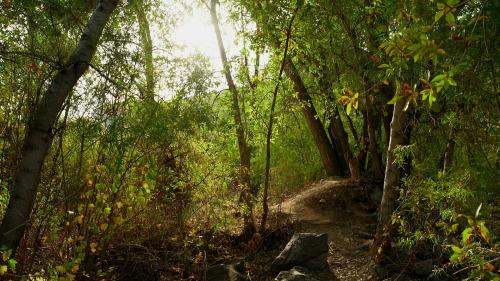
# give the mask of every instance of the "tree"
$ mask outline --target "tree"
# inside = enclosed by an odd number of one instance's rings
[[[372,256],[375,262],[380,262],[390,245],[393,233],[391,217],[396,207],[396,201],[399,194],[397,188],[400,182],[400,175],[399,168],[396,162],[395,150],[398,146],[403,144],[404,138],[403,130],[405,123],[405,114],[404,110],[408,103],[409,102],[407,98],[402,97],[395,103],[393,113],[391,124],[390,139],[387,151],[387,157],[384,181],[382,200],[380,206],[379,220],[372,249]]]
[[[108,20],[118,4],[118,0],[103,0],[98,5],[89,20],[77,46],[66,64],[54,77],[37,108],[30,122],[27,134],[24,143],[20,160],[11,191],[11,198],[0,228],[0,245],[6,248],[15,250],[23,236],[26,223],[29,218],[36,195],[43,163],[52,141],[52,127],[56,121],[65,101],[78,80],[89,67],[90,62],[96,51],[99,39]]]
[[[220,55],[223,67],[223,71],[232,97],[232,108],[239,150],[240,159],[239,178],[239,184],[242,188],[242,196],[249,210],[248,211],[244,218],[244,226],[243,235],[246,237],[250,237],[256,230],[253,214],[253,203],[254,199],[251,191],[250,172],[250,168],[251,157],[250,150],[242,121],[242,116],[239,99],[239,94],[235,84],[231,73],[230,64],[228,60],[221,33],[216,9],[218,1],[216,0],[211,0],[210,5],[210,11],[212,22],[217,40]]]
[[[146,86],[141,92],[142,98],[149,100],[154,99],[155,83],[154,69],[153,54],[153,44],[151,36],[150,26],[145,9],[146,5],[145,1],[141,0],[137,0],[132,2],[132,8],[135,13],[139,27],[139,33],[141,41],[141,45],[143,53],[143,63],[146,81]]]

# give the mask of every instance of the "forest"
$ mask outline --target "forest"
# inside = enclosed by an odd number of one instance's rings
[[[0,0],[0,280],[191,280],[210,281],[263,280],[292,281],[363,280],[500,280],[500,1],[487,0]]]

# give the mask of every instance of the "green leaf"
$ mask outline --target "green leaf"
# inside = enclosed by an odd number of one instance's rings
[[[472,234],[472,230],[474,230],[470,227],[466,228],[462,233],[462,242],[463,244],[467,244]]]
[[[455,80],[450,77],[447,81],[448,81],[449,85],[453,86],[457,86],[457,84]]]
[[[481,236],[486,242],[490,243],[491,241],[491,236],[489,231],[485,225],[484,222],[482,222],[479,224],[480,228],[480,232]]]
[[[16,268],[17,262],[17,261],[13,259],[9,259],[7,263],[9,268],[14,269]]]
[[[396,94],[387,104],[396,104],[398,100],[399,100],[403,97],[401,96]]]
[[[429,92],[428,101],[430,106],[432,106],[433,102],[437,100],[436,96],[435,96],[433,91],[431,91]]]
[[[431,80],[431,84],[432,83],[438,82],[444,79],[445,77],[445,75],[444,74],[440,74],[436,76]]]
[[[413,59],[414,57],[414,62],[418,62],[418,61],[420,57],[420,53],[417,52],[414,56]]]
[[[347,108],[346,109],[347,115],[349,115],[351,111],[352,107],[352,105],[350,102],[348,105],[347,103]]]
[[[435,16],[435,22],[439,21],[444,14],[443,10],[441,10],[437,12]],[[438,6],[439,8],[439,3]]]
[[[0,265],[0,275],[5,275],[3,274],[7,273],[8,269],[6,265],[2,265],[1,267]]]
[[[455,24],[455,17],[454,15],[451,11],[446,14],[446,18],[445,18],[447,23],[450,24]]]
[[[109,216],[111,212],[111,208],[110,207],[106,207],[104,210],[104,213]]]
[[[391,66],[388,64],[382,64],[377,67],[383,69],[385,68],[389,68]]]

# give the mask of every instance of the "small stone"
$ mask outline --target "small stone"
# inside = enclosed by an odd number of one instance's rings
[[[319,281],[311,276],[310,276],[306,269],[299,267],[295,267],[288,271],[281,271],[275,279],[277,281]]]
[[[244,271],[244,262],[238,262],[231,264],[221,264],[209,267],[207,270],[207,281],[241,281],[246,280],[244,275],[240,274]]]

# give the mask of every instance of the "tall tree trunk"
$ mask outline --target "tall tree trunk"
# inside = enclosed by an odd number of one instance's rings
[[[388,147],[390,139],[390,126],[392,118],[394,106],[388,104],[388,105],[385,106],[385,114],[383,118],[383,124],[385,135],[385,147]]]
[[[134,4],[134,11],[137,17],[139,28],[139,34],[141,39],[141,43],[144,57],[144,62],[143,64],[145,72],[146,83],[146,87],[141,93],[143,99],[149,100],[153,100],[154,98],[155,81],[154,76],[153,49],[153,45],[151,37],[149,21],[148,21],[146,13],[145,13],[142,1],[136,1]]]
[[[118,0],[102,0],[90,18],[77,46],[63,69],[57,73],[38,106],[30,122],[21,157],[11,191],[11,198],[0,228],[0,245],[15,250],[18,246],[23,236],[27,221],[30,216],[34,202],[44,160],[52,141],[52,128],[59,114],[66,99],[80,77],[85,73],[94,54],[103,30],[111,14],[117,5]]]
[[[267,219],[269,210],[267,201],[268,199],[268,193],[270,182],[270,169],[271,147],[271,142],[272,132],[274,120],[274,114],[278,91],[282,76],[287,56],[292,26],[295,16],[296,10],[290,20],[287,30],[285,43],[285,47],[276,85],[274,89],[272,102],[270,112],[267,135],[266,138],[266,157],[265,174],[265,178],[263,194],[263,210],[259,232],[263,233],[266,228]]]
[[[348,168],[351,175],[351,178],[355,179],[359,178],[360,173],[358,161],[354,157],[349,143],[348,136],[346,132],[339,113],[337,109],[338,108],[334,108],[332,114],[330,126],[331,130],[332,138],[336,139],[340,147],[339,148],[343,157],[346,168]]]
[[[405,136],[404,137],[403,128],[405,121],[405,114],[404,110],[407,100],[406,98],[401,98],[394,106],[393,115],[391,125],[390,140],[387,152],[387,161],[386,165],[382,199],[380,207],[379,221],[373,245],[371,251],[373,260],[377,263],[380,263],[385,252],[390,248],[390,244],[392,237],[391,217],[396,207],[396,201],[398,197],[398,192],[397,187],[399,183],[400,172],[395,161],[395,156],[394,151],[398,145],[403,144]]]
[[[340,168],[340,161],[339,156],[335,153],[322,123],[317,117],[317,113],[312,100],[300,76],[291,59],[286,57],[285,62],[284,70],[286,74],[292,82],[294,89],[298,94],[298,98],[302,103],[302,110],[309,128],[313,136],[315,142],[319,150],[320,156],[326,171],[329,176],[338,176],[343,174]]]
[[[256,230],[253,215],[253,203],[254,199],[252,195],[250,181],[250,162],[251,158],[250,151],[246,138],[243,126],[239,102],[239,97],[238,92],[231,74],[230,67],[223,42],[216,10],[217,0],[211,0],[210,13],[216,36],[225,76],[229,89],[232,95],[232,106],[240,156],[240,184],[243,186],[242,197],[247,205],[249,212],[244,217],[244,226],[243,235],[246,237],[250,237]]]

